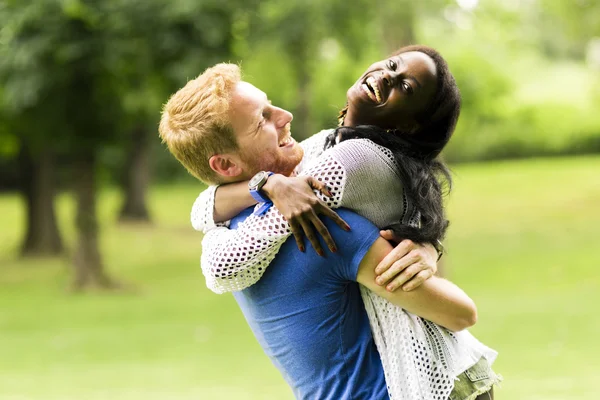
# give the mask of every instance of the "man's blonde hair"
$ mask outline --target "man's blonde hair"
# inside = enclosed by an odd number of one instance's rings
[[[239,67],[234,64],[221,63],[209,68],[202,74],[195,79],[190,81],[170,98],[163,108],[159,129],[159,133],[162,140],[168,147],[170,151],[191,174],[200,180],[210,184],[222,183],[220,177],[210,168],[209,161],[211,156],[237,150],[238,146],[233,129],[228,117],[229,104],[235,85],[242,79]]]

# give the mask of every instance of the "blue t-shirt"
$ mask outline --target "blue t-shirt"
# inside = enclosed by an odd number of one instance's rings
[[[376,400],[389,399],[381,360],[372,337],[368,319],[356,280],[359,264],[379,235],[379,229],[366,219],[354,213],[341,209],[337,212],[352,228],[352,232],[345,232],[328,219],[324,221],[338,247],[337,254],[327,253],[327,258],[319,257],[311,247],[307,248],[305,254],[299,251],[292,236],[287,240],[260,280],[252,286],[234,295],[257,339],[266,353],[282,374],[298,399],[337,400],[347,399]],[[232,220],[233,229],[253,211],[251,207]]]

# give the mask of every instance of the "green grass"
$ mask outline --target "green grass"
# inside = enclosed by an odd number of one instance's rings
[[[189,208],[201,188],[190,185],[155,188],[151,194],[151,208],[156,221],[152,227],[119,225],[115,222],[118,194],[108,189],[101,197],[102,235],[101,245],[106,266],[113,275],[135,286],[134,293],[73,295],[66,292],[70,273],[68,259],[48,260],[41,259],[17,260],[17,246],[22,233],[23,209],[17,196],[0,196],[0,395],[0,399],[111,399],[291,399],[290,391],[255,341],[231,295],[216,296],[205,288],[199,267],[200,237],[189,227]],[[600,157],[575,159],[541,160],[460,166],[456,168],[455,189],[449,205],[452,223],[447,244],[446,268],[451,279],[460,285],[478,302],[480,319],[472,331],[482,340],[501,352],[495,367],[506,379],[496,397],[501,400],[526,399],[531,400],[596,399],[600,397],[597,381],[600,349],[596,342],[600,334],[596,308],[600,303],[600,253],[597,246],[600,235]],[[67,243],[73,243],[73,200],[66,195],[59,198],[59,219]]]

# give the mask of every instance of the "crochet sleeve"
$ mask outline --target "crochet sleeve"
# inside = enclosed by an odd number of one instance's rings
[[[251,215],[234,229],[219,228],[208,231],[203,239],[201,264],[207,285],[213,292],[220,293],[242,290],[258,281],[283,244],[291,234],[288,223],[276,208],[272,207],[264,216]],[[368,145],[373,142],[363,140],[351,140],[338,145],[326,151],[308,165],[301,175],[310,175],[326,183],[332,194],[330,198],[316,192],[317,196],[330,207],[335,208],[345,206],[368,218],[380,219],[381,211],[374,202],[380,201],[380,195],[383,188],[377,185],[388,184],[393,185],[397,179],[386,155],[379,154],[381,149]],[[349,187],[354,187],[359,193],[348,193]],[[367,163],[366,168],[361,168],[357,163]],[[384,207],[384,211],[395,207]]]
[[[206,234],[209,231],[218,227],[229,227],[229,221],[219,223],[215,223],[214,218],[214,203],[216,190],[218,186],[210,186],[199,195],[193,205],[190,217],[193,228]]]
[[[330,207],[335,208],[343,206],[367,218],[377,226],[381,228],[401,221],[405,209],[403,187],[393,153],[388,149],[366,139],[355,139],[345,141],[327,150],[317,159],[308,165],[301,175],[311,175],[324,182],[330,187],[333,197],[318,196]]]

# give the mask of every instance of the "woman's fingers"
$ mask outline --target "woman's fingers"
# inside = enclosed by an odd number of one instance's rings
[[[328,230],[317,214],[314,213],[309,217],[311,222],[321,236],[324,240],[329,250],[333,252],[337,252],[337,248],[333,239]]]
[[[351,229],[349,225],[334,211],[326,205],[327,204],[322,203],[322,207],[320,209],[320,213],[334,221],[338,226],[346,231],[350,231]]]
[[[317,254],[321,256],[325,256],[324,252],[319,241],[312,228],[313,225],[306,220],[307,219],[301,218],[300,223],[305,235],[317,253]]]
[[[328,197],[332,197],[332,193],[331,192],[325,183],[322,182],[311,176],[307,176],[309,177],[306,177],[306,181],[312,189],[318,190],[324,195]]]
[[[303,237],[303,232],[301,228],[300,224],[293,220],[289,220],[289,225],[297,245],[297,246],[301,252],[304,252],[305,250],[304,242]]]

